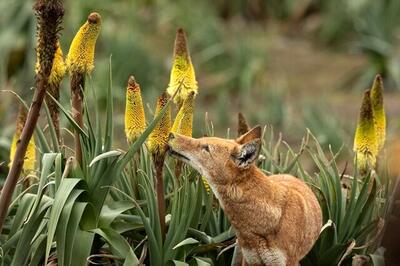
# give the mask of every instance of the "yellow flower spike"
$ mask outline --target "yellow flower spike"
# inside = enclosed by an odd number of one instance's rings
[[[148,148],[151,154],[163,156],[165,154],[167,147],[168,137],[170,132],[171,126],[171,109],[169,106],[167,111],[158,123],[150,134],[147,142]],[[165,92],[158,98],[155,112],[155,116],[157,116],[168,101],[168,97]]]
[[[67,57],[66,61],[67,67],[70,73],[74,72],[83,73],[89,73],[93,70],[94,66],[94,58],[96,41],[99,35],[101,27],[101,16],[97,13],[94,12],[89,15],[87,20],[83,26],[79,30],[75,36],[71,44]]]
[[[25,157],[24,167],[23,168],[24,172],[28,174],[30,172],[34,171],[35,169],[36,158],[35,143],[34,138],[32,137],[28,145]]]
[[[364,93],[364,95],[359,115],[358,123],[355,134],[354,145],[354,150],[357,154],[357,162],[360,172],[365,173],[370,168],[374,168],[376,163],[376,158],[378,151],[378,147],[377,143],[375,130],[373,113],[371,101],[370,91],[369,90]]]
[[[132,143],[142,134],[146,127],[145,114],[141,94],[140,86],[135,80],[133,76],[129,76],[128,85],[126,91],[126,97],[125,120],[125,132],[128,142]]]
[[[378,152],[384,146],[386,133],[386,117],[383,102],[383,93],[384,89],[381,75],[376,75],[370,94],[373,113],[374,117],[375,131],[376,135],[376,139],[378,146]]]
[[[190,137],[192,137],[193,125],[194,104],[195,96],[194,92],[190,92],[188,96],[184,101],[176,116],[174,123],[172,127],[171,132],[177,133],[183,135]]]
[[[16,130],[14,135],[12,141],[10,149],[10,162],[9,166],[11,166],[15,155],[17,144],[18,143],[24,126],[27,118],[27,112],[23,106],[20,106],[17,119]],[[28,174],[35,169],[36,156],[35,147],[35,142],[33,137],[32,137],[28,145],[24,161],[23,170],[24,174]]]
[[[178,106],[182,105],[183,101],[187,98],[190,92],[194,92],[194,94],[197,94],[198,85],[196,80],[194,68],[191,59],[188,47],[186,38],[184,30],[180,28],[177,30],[174,48],[173,64],[171,69],[169,87],[168,85],[167,91],[170,96],[174,95],[180,84],[183,83],[180,90],[174,99],[174,101]]]
[[[52,68],[51,73],[49,77],[49,84],[54,85],[56,85],[60,83],[63,78],[65,74],[66,70],[65,62],[64,62],[62,49],[61,49],[59,41],[58,40],[56,45],[57,47],[54,56]],[[39,57],[37,57],[37,61],[36,63],[35,70],[36,74],[39,73],[40,64]],[[37,51],[38,55],[39,51]]]

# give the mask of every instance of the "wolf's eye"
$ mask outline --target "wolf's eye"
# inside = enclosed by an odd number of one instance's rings
[[[202,145],[201,147],[202,151],[206,151],[206,152],[210,153],[209,145]]]

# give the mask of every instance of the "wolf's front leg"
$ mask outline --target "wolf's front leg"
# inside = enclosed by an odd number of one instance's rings
[[[289,265],[288,260],[286,255],[283,251],[278,248],[273,247],[269,247],[267,248],[261,249],[258,251],[264,266],[265,265],[284,266]]]

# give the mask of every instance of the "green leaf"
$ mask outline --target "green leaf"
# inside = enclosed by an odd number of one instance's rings
[[[130,262],[134,263],[130,265],[139,265],[139,261],[132,249],[129,245],[125,238],[116,232],[110,229],[106,229],[104,228],[102,229],[99,228],[91,230],[91,231],[103,237],[110,245],[116,254],[114,254],[122,258],[127,258]]]
[[[65,108],[48,92],[47,91],[47,95],[51,98],[50,99],[54,101],[66,117],[67,118],[69,123],[73,126],[75,130],[77,130],[79,134],[85,136],[85,138],[88,138],[88,136],[81,127],[77,124],[73,118]]]
[[[34,244],[33,244],[30,252],[32,255],[29,266],[41,265],[40,264],[45,252],[45,248],[47,235],[45,234],[41,234],[36,240]]]
[[[176,249],[182,246],[188,245],[195,244],[199,243],[199,241],[195,239],[191,238],[187,238],[185,239],[177,244],[177,245],[174,246],[173,249]]]
[[[28,251],[30,250],[32,243],[31,241],[38,232],[38,229],[44,221],[43,219],[48,210],[49,207],[53,204],[53,200],[48,200],[48,198],[44,198],[40,205],[38,209],[30,218],[23,227],[22,232],[17,245],[15,251],[12,262],[11,261],[11,266],[17,266],[24,265],[27,261],[30,254]]]
[[[33,194],[25,194],[21,199],[20,203],[17,209],[10,231],[8,235],[9,238],[13,236],[20,228],[26,220],[35,201],[35,195]]]
[[[105,137],[104,148],[106,151],[110,150],[112,146],[113,136],[114,123],[112,122],[114,121],[113,114],[113,104],[112,83],[112,59],[111,61],[112,56],[110,54],[109,63],[109,85],[107,91],[107,98],[106,119],[106,124]]]
[[[72,178],[68,178],[63,180],[60,185],[60,187],[57,191],[51,211],[50,216],[48,228],[48,235],[46,247],[46,252],[45,261],[47,261],[49,256],[54,237],[61,213],[67,200],[69,196],[73,190],[81,181],[81,179]]]
[[[118,190],[119,189],[113,188],[115,189],[122,194],[127,198],[132,201],[132,203],[136,206],[136,210],[138,214],[141,218],[148,238],[149,247],[150,251],[150,264],[153,265],[162,265],[162,257],[161,248],[160,244],[156,238],[154,231],[150,224],[148,219],[143,211],[137,202],[131,197],[122,191]]]
[[[69,265],[68,261],[68,253],[71,252],[71,248],[72,244],[71,239],[73,242],[73,235],[70,234],[70,232],[67,232],[68,222],[69,224],[71,214],[77,198],[85,191],[83,190],[74,189],[70,194],[61,212],[59,221],[57,225],[55,236],[57,244],[57,261],[59,265]],[[79,222],[79,220],[76,221]]]
[[[205,260],[211,260],[209,259],[202,258],[196,257],[194,257],[198,266],[210,266],[212,265],[212,261],[209,262]]]
[[[101,211],[99,221],[99,227],[104,228],[108,228],[115,219],[122,213],[128,210],[133,208],[135,206],[133,203],[129,202],[118,202],[118,208],[112,209],[107,205],[104,205]]]
[[[119,156],[123,153],[122,152],[117,150],[113,150],[101,154],[97,156],[90,162],[89,167],[91,167],[97,162],[104,159],[112,157]]]
[[[55,161],[55,186],[54,190],[57,191],[61,182],[62,178],[62,154],[60,153],[58,154],[57,155]]]
[[[35,212],[38,207],[44,192],[44,190],[49,174],[50,176],[50,171],[53,165],[55,159],[57,155],[56,153],[45,153],[42,158],[42,165],[41,174],[39,182],[38,190],[34,206],[33,205],[32,211]]]
[[[381,247],[376,250],[374,254],[370,254],[368,255],[371,259],[374,266],[385,266],[385,262],[384,253],[385,252],[384,248]]]
[[[93,232],[84,231],[79,229],[79,226],[74,238],[74,243],[72,253],[73,254],[70,265],[86,265],[87,261],[88,256],[89,257],[91,249],[93,244],[93,240],[95,235]]]
[[[174,265],[177,266],[189,266],[189,264],[185,262],[174,260],[173,261]]]

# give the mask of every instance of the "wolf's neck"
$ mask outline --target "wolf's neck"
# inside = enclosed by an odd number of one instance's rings
[[[268,193],[268,189],[272,184],[264,174],[254,165],[252,165],[247,169],[238,173],[236,176],[221,176],[227,173],[219,173],[214,176],[210,173],[204,172],[203,173],[208,181],[213,192],[223,207],[229,201],[242,201],[243,197],[247,197],[247,193],[251,192],[252,188],[256,187],[262,184],[265,189],[265,193]],[[221,180],[220,182],[217,180]]]

